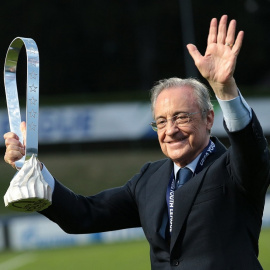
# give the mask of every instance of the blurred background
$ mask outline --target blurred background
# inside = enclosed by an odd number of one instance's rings
[[[198,75],[195,69],[190,68],[191,72],[187,68],[185,53],[185,45],[190,42],[194,42],[202,53],[205,51],[210,19],[214,17],[220,18],[221,14],[228,14],[229,19],[236,19],[238,23],[238,30],[245,30],[244,44],[237,65],[236,76],[238,83],[250,86],[267,86],[270,80],[269,53],[270,38],[269,27],[270,0],[239,0],[233,3],[223,0],[218,1],[210,0],[203,1],[195,0],[171,0],[167,1],[157,0],[141,0],[119,1],[98,0],[84,1],[62,1],[58,0],[36,1],[31,0],[25,1],[13,0],[15,1],[4,1],[1,6],[1,32],[0,59],[3,63],[8,46],[15,37],[20,36],[33,38],[38,45],[40,53],[41,73],[40,84],[42,96],[51,95],[79,94],[95,94],[100,93],[107,94],[119,92],[127,92],[130,96],[134,92],[138,94],[149,90],[155,80],[175,76],[185,77]]]
[[[205,82],[198,73],[186,49],[186,44],[193,43],[204,54],[210,19],[227,13],[230,19],[236,19],[238,23],[237,28],[245,31],[244,43],[238,59],[235,77],[241,91],[260,119],[267,138],[270,137],[269,107],[270,97],[270,26],[269,22],[270,8],[270,0],[241,0],[235,1],[193,0],[140,0],[118,1],[99,0],[53,1],[14,0],[1,2],[0,17],[1,22],[0,63],[3,69],[7,50],[12,40],[17,37],[27,37],[35,40],[39,48],[40,66],[40,114],[39,137],[39,156],[55,177],[76,192],[86,195],[94,194],[103,189],[123,184],[136,173],[145,162],[163,158],[155,135],[148,124],[152,121],[149,99],[149,91],[155,82],[161,79],[175,76],[180,77],[196,77]],[[25,255],[25,250],[43,249],[98,244],[121,241],[143,241],[143,248],[136,246],[135,250],[145,250],[144,254],[147,264],[133,269],[149,269],[148,248],[141,231],[120,232],[116,234],[76,237],[64,235],[38,215],[22,215],[5,208],[3,201],[0,205],[0,269],[32,269],[36,269],[33,261],[38,262],[42,259],[19,259],[19,268],[8,268],[6,263],[20,255]],[[26,60],[23,48],[18,63],[17,81],[23,120],[25,116],[24,108],[26,101]],[[9,130],[3,77],[0,77],[0,135]],[[270,252],[270,210],[268,205],[265,210],[263,235],[261,253],[266,254]],[[1,176],[0,195],[4,196],[14,172],[2,159],[0,163]],[[218,135],[227,146],[228,141],[222,126],[222,115],[213,95],[216,117],[212,135]],[[119,269],[125,269],[123,257],[117,261],[117,255],[113,257]],[[262,258],[265,269],[270,269],[270,259],[266,256]],[[143,256],[133,250],[129,254],[135,254],[130,260],[136,261]],[[3,156],[5,151],[3,138],[0,136],[0,150]],[[57,269],[57,261],[46,268]],[[128,247],[124,246],[117,252],[121,254]],[[70,257],[69,266],[77,260]],[[104,163],[107,167],[106,173],[102,170]],[[27,261],[24,268],[22,261]]]

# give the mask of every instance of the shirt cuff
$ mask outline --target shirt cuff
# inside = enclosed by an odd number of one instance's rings
[[[252,116],[252,112],[250,107],[245,100],[241,94],[239,90],[238,89],[239,96],[233,99],[229,100],[222,100],[217,97],[220,107],[223,113],[224,119],[227,127],[230,132],[238,131],[241,130],[247,126],[251,120]]]
[[[41,172],[45,181],[46,181],[51,188],[53,193],[54,190],[55,182],[55,181],[53,177],[48,170],[44,164],[42,162],[43,166],[43,167]]]

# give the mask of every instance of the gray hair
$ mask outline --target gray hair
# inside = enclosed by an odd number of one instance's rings
[[[165,79],[158,81],[150,91],[151,99],[151,107],[153,116],[154,118],[154,110],[157,98],[160,93],[164,90],[169,88],[178,87],[188,86],[192,88],[194,90],[194,94],[197,98],[197,102],[199,107],[200,108],[202,113],[202,117],[204,118],[206,117],[209,110],[213,110],[213,106],[210,99],[210,94],[208,88],[204,84],[197,80],[193,78],[181,79],[176,77],[172,77],[174,78]]]

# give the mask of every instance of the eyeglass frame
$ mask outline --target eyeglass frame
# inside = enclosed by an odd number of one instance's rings
[[[201,112],[199,111],[196,112],[190,112],[192,113],[185,112],[181,112],[172,117],[168,119],[164,119],[165,122],[163,127],[162,128],[158,128],[157,126],[157,122],[155,121],[152,122],[148,125],[151,125],[152,129],[157,132],[159,130],[160,130],[164,129],[167,125],[168,121],[171,120],[173,125],[174,123],[175,125],[177,117],[181,114],[185,114],[186,115],[188,120],[186,120],[188,121],[182,124],[177,124],[177,126],[182,126],[190,122],[191,118],[191,116],[196,114]]]

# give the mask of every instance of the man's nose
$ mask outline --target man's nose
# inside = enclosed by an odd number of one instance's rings
[[[178,131],[179,131],[179,129],[176,124],[174,120],[173,122],[173,119],[169,119],[167,122],[165,129],[166,129],[166,134],[169,135],[173,134]]]

